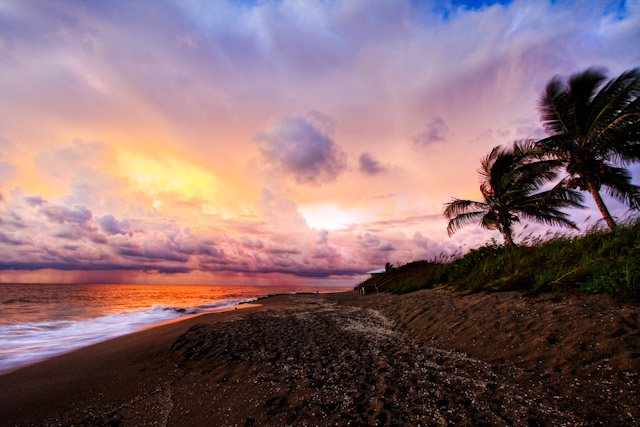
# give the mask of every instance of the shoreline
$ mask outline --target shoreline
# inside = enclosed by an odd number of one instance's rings
[[[500,424],[529,423],[582,425],[594,421],[611,425],[638,425],[639,362],[638,306],[620,306],[602,297],[564,298],[545,296],[526,298],[517,293],[466,295],[434,288],[405,295],[378,294],[363,296],[354,291],[326,294],[290,294],[260,298],[258,306],[195,316],[91,345],[0,375],[0,425],[138,424],[155,421],[162,425],[214,425],[377,424],[439,424],[467,420]]]
[[[257,304],[253,302],[242,302],[232,306],[214,309],[211,311],[204,313],[187,314],[176,318],[163,320],[139,327],[131,331],[119,336],[108,338],[102,341],[98,341],[92,344],[70,349],[57,354],[16,366],[0,370],[0,378],[4,375],[30,366],[44,362],[51,359],[94,345],[105,343],[111,340],[123,337],[159,327],[176,323],[203,316],[241,309],[258,307],[262,304]]]
[[[65,344],[61,348],[59,344],[52,345],[52,339],[46,339],[40,345],[35,337],[30,337],[28,333],[24,337],[28,339],[28,344],[25,348],[33,353],[25,353],[16,359],[16,348],[21,348],[19,343],[12,351],[11,347],[0,346],[0,353],[4,353],[4,349],[9,350],[6,355],[6,359],[0,356],[0,376],[24,367],[32,365],[63,354],[111,339],[163,325],[181,321],[194,316],[250,307],[259,300],[273,296],[295,294],[311,294],[310,291],[294,291],[290,292],[280,292],[245,298],[238,298],[234,301],[226,299],[215,300],[212,302],[213,306],[205,305],[201,307],[196,306],[188,308],[165,306],[165,310],[175,312],[179,316],[169,318],[152,320],[148,323],[140,322],[135,327],[124,323],[119,330],[107,327],[108,330],[95,329],[94,335],[80,334],[63,335],[59,334],[54,338]],[[70,330],[82,331],[85,327],[84,322],[90,322],[112,316],[124,315],[128,313],[146,312],[145,308],[109,313],[105,313],[78,319],[72,319],[67,322],[76,324]],[[47,319],[34,321],[36,324],[49,323]],[[19,332],[17,336],[23,336]],[[0,341],[4,338],[0,335]],[[56,319],[50,321],[55,323]],[[3,326],[13,326],[8,324]]]
[[[172,365],[164,360],[168,344],[194,325],[208,321],[221,321],[237,310],[215,313],[204,313],[186,318],[178,318],[176,322],[154,326],[73,350],[11,371],[0,375],[0,414],[0,425],[38,425],[58,413],[71,410],[81,402],[95,402],[96,396],[116,401],[122,398],[133,398],[145,389],[145,383],[150,377],[163,376],[165,372],[170,373]]]

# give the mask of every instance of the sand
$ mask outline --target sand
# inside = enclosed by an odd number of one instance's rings
[[[0,376],[0,425],[214,425],[466,425],[640,425],[638,404],[640,356],[639,305],[619,305],[603,297],[525,297],[520,293],[463,294],[435,288],[400,296],[384,294],[361,296],[356,293],[275,296],[260,301],[261,306],[193,318],[97,344]]]

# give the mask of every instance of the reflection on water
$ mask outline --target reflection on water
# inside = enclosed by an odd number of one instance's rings
[[[186,308],[206,305],[222,299],[247,299],[276,293],[305,292],[315,292],[315,287],[305,286],[230,286],[184,285],[76,284],[0,284],[0,325],[55,320],[75,320],[132,310],[147,309],[155,305]],[[348,289],[343,287],[321,287],[322,292],[342,291]]]
[[[272,287],[242,286],[156,285],[103,285],[1,284],[0,290],[0,372],[70,350],[129,333],[142,327],[192,314],[214,311],[274,293],[315,292],[316,287],[292,286]],[[343,291],[347,288],[327,287],[321,288],[323,292]]]

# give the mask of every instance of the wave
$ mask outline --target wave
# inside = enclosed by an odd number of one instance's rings
[[[173,307],[156,304],[146,309],[140,310],[125,311],[81,320],[69,320],[37,322],[5,325],[0,325],[0,372],[12,369],[76,349],[130,333],[140,328],[164,321],[178,318],[182,316],[216,311],[239,304],[256,300],[256,298],[218,300],[209,304],[192,307]]]

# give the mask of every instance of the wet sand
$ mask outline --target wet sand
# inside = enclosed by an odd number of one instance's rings
[[[0,425],[276,425],[640,425],[638,404],[640,356],[639,306],[615,304],[603,297],[525,297],[517,292],[467,295],[436,289],[397,296],[385,294],[361,296],[356,292],[335,294],[274,296],[260,301],[262,306],[196,317],[101,343],[0,376]]]

